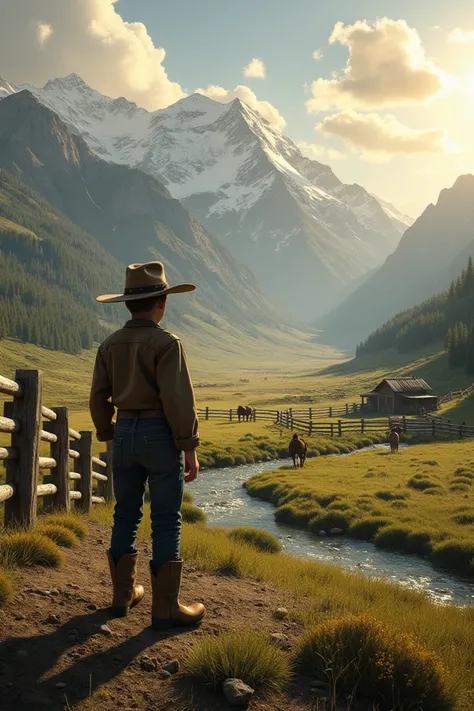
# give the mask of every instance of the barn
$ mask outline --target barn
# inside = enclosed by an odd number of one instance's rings
[[[411,377],[402,377],[383,379],[372,391],[361,394],[362,408],[375,412],[404,415],[418,414],[423,411],[430,412],[438,409],[438,397],[432,393],[432,389],[423,378]]]

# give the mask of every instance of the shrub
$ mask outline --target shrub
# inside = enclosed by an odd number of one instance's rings
[[[382,711],[390,711],[395,708],[400,711],[412,711],[417,708],[426,711],[449,711],[452,707],[452,699],[448,691],[445,673],[438,658],[407,635],[395,632],[378,621],[366,616],[354,617],[344,617],[323,623],[306,634],[298,652],[298,659],[304,670],[314,678],[327,681],[338,695],[353,693],[355,688],[358,694]]]
[[[322,530],[329,531],[334,528],[339,528],[344,531],[347,531],[350,525],[351,520],[348,514],[341,513],[337,512],[328,512],[318,515],[310,520],[308,526],[309,530],[313,533],[318,533]]]
[[[396,509],[404,509],[408,508],[408,504],[404,501],[397,500],[392,502],[391,501],[390,507]]]
[[[428,488],[423,491],[423,494],[426,495],[441,496],[443,493],[443,488],[439,486],[433,486],[432,488]]]
[[[395,525],[380,529],[374,539],[375,545],[382,548],[405,551],[407,547],[408,538],[410,533],[410,529]]]
[[[423,461],[423,464],[428,466],[435,467],[439,466],[439,463],[435,460],[427,460]]]
[[[328,512],[330,510],[346,511],[351,509],[351,505],[347,501],[341,500],[337,500],[333,502],[327,507]]]
[[[390,524],[389,520],[384,518],[369,517],[357,520],[351,526],[349,530],[350,536],[356,539],[363,540],[372,540],[381,528]]]
[[[290,679],[291,669],[289,658],[285,653],[270,643],[262,636],[253,632],[230,633],[217,637],[208,636],[195,643],[185,662],[185,672],[200,679],[208,686],[217,690],[227,678],[238,678],[243,680],[261,694],[280,691]]]
[[[453,476],[461,476],[466,477],[472,479],[474,479],[474,471],[461,467],[460,467],[455,470]]]
[[[409,533],[406,543],[405,551],[408,553],[417,554],[425,556],[430,554],[432,551],[432,533],[425,531],[413,531]]]
[[[421,476],[415,476],[408,480],[407,484],[408,486],[417,490],[423,491],[430,488],[437,486],[437,484],[431,480],[425,477]]]
[[[36,531],[30,532],[18,531],[20,532],[6,533],[0,537],[0,565],[8,568],[13,567],[29,567],[37,565],[48,567],[57,567],[63,563],[63,556],[58,546],[48,537]]]
[[[187,490],[186,489],[183,493],[183,503],[186,503],[193,504],[194,498],[192,494]]]
[[[338,498],[338,494],[329,494],[325,495],[316,495],[314,499],[318,502],[321,507],[326,508]]]
[[[291,524],[300,527],[306,527],[310,519],[314,517],[317,513],[319,508],[316,504],[312,505],[310,504],[306,507],[300,506],[296,503],[289,503],[278,508],[275,513],[275,521],[282,523]]]
[[[183,502],[181,509],[182,518],[184,522],[192,524],[199,523],[206,523],[206,514],[198,507],[188,503]]]
[[[47,523],[39,525],[37,531],[46,536],[56,543],[59,547],[72,548],[78,546],[80,541],[73,531],[71,529],[55,524],[50,524]]]
[[[234,456],[234,464],[237,465],[245,465],[246,463],[246,458],[244,455],[238,454]]]
[[[472,575],[474,568],[473,562],[474,558],[474,542],[465,540],[457,541],[447,539],[434,547],[431,557],[433,565],[443,569],[452,570],[465,575]]]
[[[13,590],[12,585],[10,579],[4,571],[0,571],[0,607],[13,598]]]
[[[220,468],[230,467],[234,465],[235,461],[232,455],[221,452],[216,454],[215,459],[215,467]]]
[[[465,492],[469,491],[469,486],[465,484],[454,484],[449,486],[450,491],[455,492]]]
[[[465,512],[463,513],[459,513],[452,517],[452,521],[459,525],[470,525],[474,524],[474,512],[469,513]]]
[[[462,476],[460,476],[453,479],[452,482],[453,485],[461,484],[465,484],[470,487],[473,483],[471,479],[467,477]]]
[[[375,494],[377,498],[385,501],[389,501],[404,500],[408,498],[408,494],[407,493],[387,491],[379,491]]]
[[[85,538],[88,532],[87,527],[81,517],[73,514],[63,514],[59,513],[57,514],[48,515],[44,520],[49,524],[59,525],[69,529],[81,540]]]
[[[217,572],[226,576],[240,578],[242,575],[242,557],[236,550],[232,550],[225,554],[219,562],[217,566]]]
[[[282,546],[276,537],[266,531],[250,527],[239,527],[231,530],[229,534],[230,538],[236,541],[243,542],[261,551],[268,553],[278,553],[282,550]]]

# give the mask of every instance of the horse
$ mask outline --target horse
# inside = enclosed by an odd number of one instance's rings
[[[252,408],[249,406],[245,406],[239,405],[237,409],[238,420],[240,423],[241,419],[248,422],[253,412]]]
[[[307,444],[305,440],[304,440],[295,433],[289,444],[289,453],[292,457],[294,466],[296,469],[298,465],[297,462],[299,458],[299,463],[301,469],[304,465],[307,451]]]
[[[391,454],[398,453],[399,449],[400,434],[399,433],[398,428],[394,428],[389,434],[388,441],[389,441],[391,452]]]

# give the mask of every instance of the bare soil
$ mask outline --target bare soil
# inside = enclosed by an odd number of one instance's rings
[[[110,585],[106,556],[109,531],[90,521],[88,536],[78,549],[67,551],[67,562],[60,570],[36,568],[16,572],[14,579],[16,593],[14,601],[3,608],[0,617],[0,706],[3,711],[83,711],[93,709],[108,711],[136,709],[147,711],[161,711],[165,709],[216,711],[230,708],[222,694],[206,692],[199,683],[180,674],[162,680],[162,666],[174,659],[183,662],[190,648],[204,635],[219,635],[227,631],[247,628],[267,633],[282,632],[288,636],[291,647],[302,632],[300,623],[289,620],[276,622],[271,615],[277,607],[296,608],[296,600],[292,594],[249,579],[243,580],[204,573],[189,565],[185,569],[181,599],[185,602],[205,601],[207,614],[202,626],[191,631],[156,632],[149,627],[151,599],[148,577],[148,546],[140,544],[140,580],[146,587],[146,598],[126,619],[111,619],[109,615]],[[267,699],[253,698],[250,707],[256,711],[299,711],[303,709],[324,709],[309,692],[308,682],[296,678],[282,697]],[[157,660],[157,671],[142,671],[141,660],[144,655]],[[106,634],[99,628],[106,623],[112,634]]]

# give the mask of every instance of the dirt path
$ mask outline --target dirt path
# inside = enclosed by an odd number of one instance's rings
[[[203,635],[218,635],[228,630],[249,628],[269,633],[284,632],[292,644],[301,632],[299,623],[272,620],[272,612],[277,606],[294,607],[293,595],[251,580],[239,580],[206,574],[188,566],[185,572],[182,596],[183,601],[204,600],[209,612],[200,629],[184,632],[159,633],[150,628],[150,603],[147,545],[140,544],[140,579],[146,587],[147,597],[126,619],[110,621],[106,607],[109,603],[110,587],[105,555],[109,533],[91,521],[88,536],[78,549],[67,552],[67,564],[59,570],[37,568],[18,572],[15,577],[15,599],[2,610],[0,618],[0,704],[2,711],[82,711],[93,709],[104,711],[136,709],[150,711],[169,709],[211,711],[230,708],[222,696],[203,692],[201,688],[180,676],[162,679],[162,666],[173,659],[183,661],[190,647]],[[258,711],[297,710],[313,708],[308,690],[296,682],[282,698],[252,701],[252,708]],[[147,672],[140,668],[143,654],[158,661],[157,671]],[[106,623],[112,633],[99,629]]]

